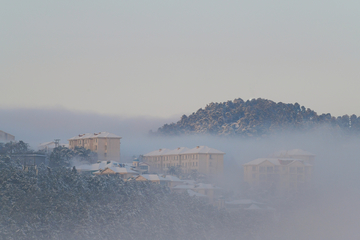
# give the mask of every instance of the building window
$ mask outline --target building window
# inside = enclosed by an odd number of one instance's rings
[[[268,173],[272,173],[273,171],[273,167],[267,167],[267,171]]]
[[[252,174],[252,178],[255,179],[256,179],[256,174]]]
[[[266,168],[264,167],[259,167],[259,172],[265,172],[266,170]]]
[[[212,155],[210,153],[209,158],[210,159],[212,159]]]
[[[256,166],[252,166],[252,171],[256,171],[256,169],[257,171]]]
[[[302,175],[298,175],[297,178],[298,181],[303,181],[303,176]]]
[[[290,173],[296,173],[296,168],[294,167],[290,167]]]
[[[264,174],[260,174],[260,181],[266,181],[266,175]]]
[[[303,173],[303,168],[301,167],[297,167],[297,173]]]
[[[297,175],[293,174],[290,175],[290,180],[292,181],[296,181],[297,177]]]

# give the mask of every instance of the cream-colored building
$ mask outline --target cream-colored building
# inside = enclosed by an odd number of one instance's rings
[[[151,166],[152,171],[160,173],[167,171],[170,167],[174,167],[178,166],[181,167],[183,173],[189,173],[193,170],[197,170],[198,173],[204,174],[208,176],[218,176],[223,174],[223,170],[224,152],[205,146],[198,146],[191,149],[184,147],[180,147],[176,149],[172,150],[168,149],[160,149],[143,155],[143,161],[147,163]]]
[[[305,151],[301,149],[294,149],[290,150],[285,150],[277,152],[271,155],[271,157],[278,158],[286,158],[299,159],[304,161],[305,162],[313,165],[315,161],[315,155],[309,152]]]
[[[98,160],[103,161],[120,161],[120,141],[121,137],[111,133],[105,132],[93,133],[95,134],[88,133],[79,135],[72,138],[68,139],[69,143],[69,149],[73,149],[76,147],[83,147],[97,153]]]
[[[14,136],[10,134],[0,130],[0,142],[6,142],[15,141],[15,136]]]
[[[308,188],[311,183],[312,171],[312,165],[305,161],[301,159],[285,158],[259,158],[247,163],[243,165],[244,169],[244,181],[252,187],[256,189],[263,189],[265,188],[275,192],[296,191]]]

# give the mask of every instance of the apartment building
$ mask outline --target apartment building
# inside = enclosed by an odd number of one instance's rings
[[[83,147],[97,153],[98,160],[103,161],[120,161],[120,141],[121,137],[111,133],[105,132],[101,132],[97,133],[91,133],[81,134],[72,138],[68,139],[69,143],[69,148],[72,149],[76,147]]]
[[[6,142],[15,141],[15,136],[14,136],[10,134],[0,130],[0,142]]]
[[[271,155],[271,157],[280,158],[287,158],[298,159],[303,160],[303,161],[312,165],[314,164],[315,160],[315,155],[309,152],[305,151],[301,149],[293,149],[291,150],[285,150],[277,152]]]
[[[198,146],[191,149],[185,147],[181,147],[172,150],[168,149],[159,149],[143,155],[143,161],[147,163],[151,166],[152,171],[162,173],[166,171],[171,167],[181,167],[182,173],[189,173],[193,170],[197,170],[198,173],[204,174],[208,176],[218,176],[223,174],[223,170],[224,152],[205,146]]]
[[[293,191],[297,191],[302,190],[308,188],[311,183],[312,171],[313,166],[307,162],[302,159],[284,158],[260,158],[249,162],[243,165],[244,169],[244,181],[250,185],[248,186],[258,189],[263,189],[265,188],[275,192]]]

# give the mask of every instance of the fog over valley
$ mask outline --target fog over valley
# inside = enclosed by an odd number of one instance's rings
[[[126,1],[122,0],[84,1],[48,1],[44,0],[22,1],[3,0],[0,4],[0,240],[268,240],[360,240],[360,234],[360,95],[358,90],[360,86],[360,0],[336,1],[246,1],[238,0]]]
[[[134,156],[138,156],[159,149],[185,147],[208,146],[225,152],[224,159],[224,177],[216,180],[216,185],[226,190],[228,195],[235,199],[252,198],[257,201],[264,202],[276,210],[275,218],[268,219],[258,216],[247,216],[247,218],[261,218],[252,222],[244,223],[251,225],[240,231],[245,235],[239,234],[238,229],[227,226],[227,233],[231,239],[355,239],[360,238],[360,232],[357,225],[360,219],[360,176],[358,172],[360,151],[359,147],[360,139],[359,135],[349,135],[339,130],[329,128],[325,125],[320,127],[313,131],[284,131],[263,137],[249,138],[231,136],[197,135],[161,136],[149,134],[149,129],[154,131],[166,122],[172,122],[177,120],[179,116],[172,119],[139,118],[125,118],[89,113],[82,113],[59,109],[2,109],[0,126],[15,135],[17,141],[22,140],[30,144],[34,150],[39,143],[61,139],[61,143],[67,143],[67,139],[82,133],[105,131],[121,136],[121,162],[131,162]],[[249,192],[244,181],[244,175],[243,164],[258,158],[270,157],[275,152],[292,149],[302,149],[316,155],[310,188],[306,192],[290,195],[273,195],[266,191],[261,193]],[[186,239],[181,234],[175,233],[174,239]],[[225,233],[215,227],[212,231],[217,232],[218,236]],[[195,239],[203,239],[193,232]],[[186,214],[184,219],[179,218],[178,221],[186,221]],[[160,234],[154,239],[162,239]],[[175,210],[170,211],[182,211],[181,209]],[[239,238],[234,238],[237,233]],[[129,239],[125,237],[119,239]],[[226,218],[230,216],[221,216]]]

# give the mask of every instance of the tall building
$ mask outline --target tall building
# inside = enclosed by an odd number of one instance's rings
[[[10,134],[0,130],[0,142],[6,142],[15,141],[15,136],[14,136]]]
[[[301,190],[308,188],[311,183],[312,171],[312,165],[305,161],[301,159],[285,158],[260,158],[249,162],[243,165],[244,169],[244,181],[249,184],[249,186],[255,189],[267,189],[276,192],[296,191]]]
[[[171,167],[180,166],[183,173],[189,173],[193,170],[197,170],[197,172],[208,176],[223,175],[223,164],[224,152],[205,146],[198,146],[191,149],[184,147],[180,147],[176,149],[172,150],[166,149],[159,149],[143,155],[143,161],[149,164],[152,172],[162,173],[166,171]]]
[[[76,147],[83,147],[89,149],[93,152],[97,153],[98,157],[98,160],[103,161],[120,161],[120,141],[121,137],[111,133],[105,132],[100,132],[92,134],[91,133],[81,134],[72,138],[68,139],[69,143],[69,148],[72,149]]]
[[[309,152],[305,151],[301,149],[294,149],[290,150],[285,150],[277,152],[271,155],[271,157],[280,158],[286,158],[299,159],[304,161],[305,162],[313,165],[315,161],[315,155]]]

